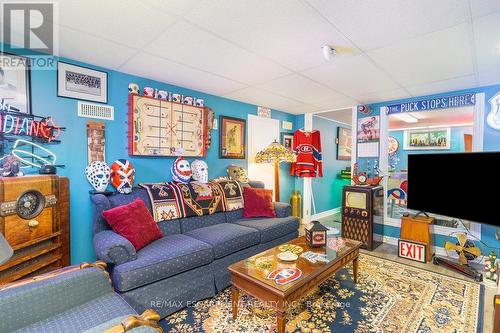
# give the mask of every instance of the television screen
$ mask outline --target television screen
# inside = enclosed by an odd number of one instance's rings
[[[408,200],[407,205],[409,209],[477,222],[495,225],[500,225],[500,195],[496,190],[500,183],[500,152],[485,152],[483,153],[455,153],[433,154],[409,154],[408,159]]]

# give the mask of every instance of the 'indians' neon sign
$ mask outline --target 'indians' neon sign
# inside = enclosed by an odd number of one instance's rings
[[[0,113],[0,134],[4,134],[18,136],[30,136],[50,142],[56,139],[60,136],[62,129],[60,126],[55,125],[51,117],[44,118],[39,121],[34,120],[32,116],[28,115],[24,116],[18,114]]]

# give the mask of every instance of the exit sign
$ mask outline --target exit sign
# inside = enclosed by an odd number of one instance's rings
[[[398,257],[404,258],[424,263],[426,262],[426,244],[406,240],[398,239]]]

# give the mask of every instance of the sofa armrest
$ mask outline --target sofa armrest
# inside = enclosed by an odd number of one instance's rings
[[[95,235],[93,240],[95,252],[98,259],[105,261],[105,262],[118,265],[127,262],[137,259],[137,254],[135,249],[131,242],[125,238],[111,230],[106,230],[100,232]]]
[[[276,214],[276,217],[280,218],[283,217],[287,217],[291,215],[291,205],[287,203],[279,202],[274,202],[274,206]]]
[[[265,186],[264,182],[260,181],[255,181],[251,180],[247,183],[251,186],[249,187],[256,188],[265,188]]]
[[[117,325],[109,329],[104,331],[103,333],[111,333],[140,332],[148,332],[163,333],[162,328],[158,324],[160,317],[158,313],[151,309],[147,309],[139,316],[130,316],[122,320],[120,325]]]

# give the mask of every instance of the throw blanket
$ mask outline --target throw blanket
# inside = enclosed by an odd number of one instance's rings
[[[236,210],[243,207],[243,191],[238,182],[230,180],[214,181],[205,184],[196,182],[192,182],[187,184],[173,182],[153,183],[145,183],[139,185],[147,190],[151,202],[153,213],[153,217],[156,222],[181,218],[208,215],[220,212]]]

